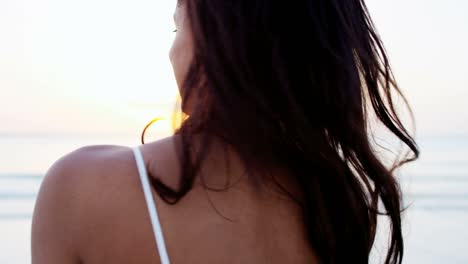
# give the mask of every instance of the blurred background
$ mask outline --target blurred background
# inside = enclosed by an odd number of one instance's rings
[[[147,122],[156,117],[166,117],[166,121],[156,123],[148,133],[148,141],[171,134],[170,116],[178,93],[167,54],[174,35],[173,13],[176,1],[44,0],[1,0],[0,6],[0,263],[30,263],[30,227],[35,198],[43,176],[51,164],[61,156],[81,146],[96,144],[114,144],[132,146],[140,144],[140,134]],[[367,0],[367,4],[388,51],[397,79],[412,105],[416,118],[416,136],[422,152],[420,160],[404,168],[398,173],[404,187],[405,203],[409,208],[404,214],[406,246],[404,263],[468,263],[467,229],[468,217],[468,107],[466,102],[468,87],[468,0],[397,0],[391,1]]]

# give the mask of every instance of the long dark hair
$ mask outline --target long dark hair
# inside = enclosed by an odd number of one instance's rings
[[[394,97],[404,98],[395,82],[386,53],[372,22],[363,0],[300,0],[294,1],[268,0],[184,0],[194,43],[194,58],[181,90],[182,102],[194,101],[189,116],[175,133],[181,138],[179,155],[182,169],[179,189],[172,189],[156,178],[152,180],[153,186],[167,202],[176,203],[191,189],[201,164],[204,160],[212,139],[216,137],[233,148],[244,162],[250,177],[257,180],[271,168],[280,166],[287,169],[295,182],[302,188],[301,195],[288,193],[302,207],[308,238],[319,259],[325,263],[367,263],[374,242],[379,211],[388,216],[391,225],[390,242],[386,263],[402,263],[403,243],[401,225],[402,199],[399,185],[393,174],[394,169],[419,157],[418,147],[400,120],[395,109]],[[371,138],[370,125],[373,116],[414,153],[389,169],[379,157]],[[203,150],[194,153],[193,140],[195,136],[202,139]]]

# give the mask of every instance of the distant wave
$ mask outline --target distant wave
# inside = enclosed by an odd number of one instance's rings
[[[32,218],[32,214],[30,213],[25,213],[23,214],[0,214],[0,220],[28,220]]]
[[[39,174],[15,174],[11,173],[13,174],[0,174],[0,180],[4,179],[7,180],[23,181],[26,180],[41,180],[45,177],[43,175]]]
[[[467,174],[463,173],[460,175],[429,175],[429,176],[417,174],[412,174],[403,178],[400,178],[402,183],[407,182],[417,182],[436,181],[457,182],[461,182],[465,181],[468,182],[468,172],[465,173]]]
[[[36,199],[37,193],[1,193],[0,191],[0,201],[3,200],[32,200]]]

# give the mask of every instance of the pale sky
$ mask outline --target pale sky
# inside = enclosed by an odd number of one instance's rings
[[[175,0],[141,0],[127,1],[93,0],[1,0],[0,8],[0,134],[109,133],[134,133],[140,131],[145,122],[156,116],[167,115],[171,111],[176,94],[176,88],[167,54],[174,36],[172,16]],[[416,114],[418,133],[424,135],[453,133],[468,135],[468,108],[465,101],[468,96],[468,18],[468,0],[392,0],[367,0],[368,6],[389,53],[397,78],[412,104]]]

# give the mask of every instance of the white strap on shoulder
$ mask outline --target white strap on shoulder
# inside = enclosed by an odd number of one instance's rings
[[[162,230],[156,206],[149,182],[147,173],[143,157],[139,147],[138,146],[133,148],[133,150],[138,170],[143,189],[144,194],[147,205],[150,218],[152,225],[154,235],[159,253],[161,264],[170,264],[169,258],[167,252]]]

